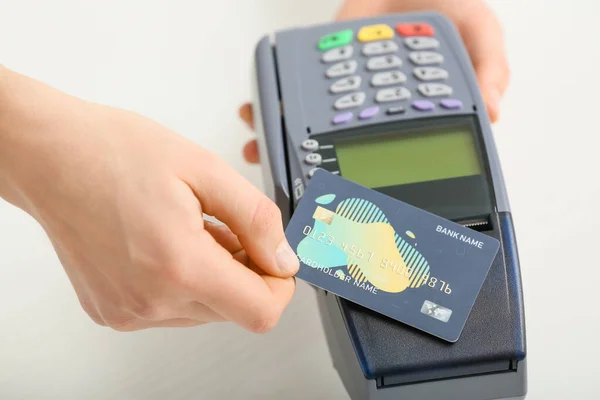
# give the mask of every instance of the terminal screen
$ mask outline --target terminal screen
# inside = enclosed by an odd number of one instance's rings
[[[472,131],[468,125],[438,127],[434,129],[422,129],[406,132],[391,132],[375,135],[356,136],[335,140],[335,147],[341,173],[344,178],[370,188],[378,188],[477,175],[482,173],[480,161]]]

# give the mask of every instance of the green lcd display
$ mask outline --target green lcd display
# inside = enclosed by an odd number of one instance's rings
[[[471,130],[464,126],[415,131],[408,133],[395,134],[392,132],[380,135],[357,136],[336,140],[335,145],[339,166],[342,174],[345,178],[369,188],[377,188],[437,180],[477,175],[481,173],[481,166]]]

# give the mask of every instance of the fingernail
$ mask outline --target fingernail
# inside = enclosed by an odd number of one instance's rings
[[[290,246],[285,238],[279,245],[275,253],[277,265],[281,272],[287,275],[296,273],[299,267],[299,263],[298,259],[296,255]]]

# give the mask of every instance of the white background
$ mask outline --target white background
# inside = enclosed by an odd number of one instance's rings
[[[525,290],[530,400],[600,398],[599,293],[600,283],[599,244],[600,148],[600,76],[599,33],[600,2],[580,0],[492,1],[505,28],[513,80],[503,103],[502,118],[495,131],[516,225]],[[94,325],[80,308],[73,291],[42,230],[28,216],[5,203],[0,203],[0,399],[347,399],[330,361],[311,289],[299,282],[297,294],[278,327],[266,336],[253,335],[227,324],[185,329],[163,329],[121,334]],[[85,99],[135,110],[219,153],[256,185],[261,185],[259,167],[244,164],[240,149],[251,134],[236,118],[236,108],[249,97],[251,59],[255,42],[262,34],[278,28],[329,20],[338,2],[266,0],[259,1],[109,0],[0,0],[0,63]]]

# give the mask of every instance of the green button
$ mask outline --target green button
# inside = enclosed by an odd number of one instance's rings
[[[353,37],[353,31],[350,29],[348,29],[326,35],[321,38],[318,43],[318,49],[322,51],[330,49],[336,47],[343,46],[348,44],[352,41]]]

